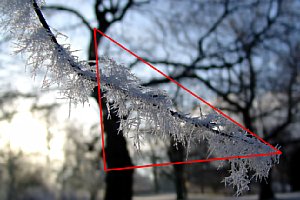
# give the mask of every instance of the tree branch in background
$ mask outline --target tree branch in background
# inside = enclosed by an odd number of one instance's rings
[[[41,6],[42,10],[50,10],[61,11],[68,12],[74,15],[79,18],[86,27],[87,28],[91,31],[93,31],[93,29],[90,24],[83,15],[82,15],[76,10],[62,6],[58,5],[52,5],[48,6],[44,5],[46,6]]]

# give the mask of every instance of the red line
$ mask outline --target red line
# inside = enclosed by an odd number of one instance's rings
[[[180,162],[170,162],[154,164],[141,165],[137,166],[133,166],[118,168],[112,168],[105,170],[108,171],[127,170],[132,169],[143,168],[152,167],[165,166],[172,165],[177,164],[175,165],[183,164],[187,164],[200,163],[218,161],[225,160],[229,160],[241,158],[247,158],[260,157],[264,157],[272,155],[278,155],[278,153],[276,152],[270,152],[272,153],[258,154],[253,154],[241,156],[232,156],[220,158],[211,158],[203,160],[195,160]]]
[[[104,171],[107,171],[106,158],[105,150],[104,145],[105,147],[104,138],[104,131],[103,116],[102,105],[101,96],[100,73],[98,65],[98,47],[96,33],[97,35],[96,30],[98,29],[94,28],[94,44],[95,48],[96,64],[96,72],[98,88],[98,101],[100,112],[100,121],[101,129],[102,147],[102,153],[103,159]]]
[[[117,170],[128,169],[139,168],[143,168],[153,166],[162,166],[174,164],[185,164],[199,162],[209,162],[219,160],[225,160],[239,158],[248,158],[262,156],[278,155],[282,154],[282,152],[258,136],[242,125],[241,124],[230,117],[222,111],[218,109],[202,98],[181,84],[164,73],[152,65],[124,46],[107,35],[99,30],[95,29],[93,30],[95,30],[103,36],[105,37],[120,47],[124,50],[128,52],[144,63],[163,76],[183,89],[196,98],[201,101],[220,114],[231,121],[232,122],[237,125],[250,134],[255,137],[263,143],[268,146],[275,151],[270,153],[264,154],[253,154],[245,156],[236,156],[221,158],[213,158],[205,160],[199,160],[183,162],[171,163],[165,163],[148,165],[138,166],[134,166],[122,168],[116,168],[108,169],[105,171]],[[97,58],[97,64],[98,62],[98,56]]]
[[[267,145],[274,150],[277,151],[281,152],[281,151],[277,149],[267,142],[262,139],[245,127],[236,121],[220,110],[215,107],[205,100],[184,86],[167,75],[149,63],[124,46],[105,34],[99,30],[97,30],[100,34],[107,38],[111,41],[119,46],[123,49],[128,52],[147,65],[162,75],[166,78],[180,87],[186,91],[199,100],[203,102],[211,108],[240,127],[258,139],[262,142]]]

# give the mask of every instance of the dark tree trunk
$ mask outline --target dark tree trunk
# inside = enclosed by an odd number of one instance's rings
[[[291,156],[289,166],[289,172],[290,182],[292,189],[292,191],[300,191],[300,169],[300,159],[299,161],[300,148],[299,148],[295,150],[294,151]]]
[[[152,169],[154,180],[153,179],[154,187],[154,191],[156,194],[159,193],[160,188],[159,187],[159,180],[157,167],[152,167]],[[154,152],[152,152],[151,161],[152,159],[152,164],[157,164],[157,160],[156,156]]]
[[[126,142],[122,132],[118,132],[119,124],[120,119],[116,116],[113,110],[110,114],[112,119],[107,120],[107,112],[102,112],[104,113],[103,120],[106,137],[105,141],[106,145],[105,150],[106,156],[106,160],[107,168],[117,168],[128,167],[132,166],[131,158],[127,149]],[[107,172],[106,179],[106,183],[105,200],[131,200],[133,194],[132,190],[133,182],[133,170],[119,170],[117,171],[111,171]],[[103,13],[99,12],[97,7],[95,9],[100,26],[97,28],[103,32],[106,32],[110,24],[105,21],[105,17],[101,17]],[[91,38],[89,48],[89,60],[96,60],[96,58],[93,35],[93,31],[91,31]],[[102,37],[98,32],[96,35],[96,43],[99,45]],[[93,97],[98,101],[98,92],[97,87],[94,90]],[[101,105],[107,105],[104,101]],[[103,110],[106,110],[105,106],[103,106]]]
[[[105,142],[106,144],[105,148],[107,169],[116,168],[129,167],[133,165],[126,145],[126,141],[121,130],[118,133],[119,123],[120,119],[115,115],[115,110],[111,110],[111,118],[107,120],[107,113],[103,107],[104,113],[103,121],[106,135]],[[133,194],[132,190],[133,182],[133,169],[129,170],[118,170],[108,171],[106,177],[106,183],[105,200],[131,200]],[[94,92],[93,96],[97,99],[97,92]],[[98,91],[96,87],[94,91]],[[105,105],[105,103],[102,104]]]
[[[266,179],[267,180],[262,180],[261,184],[260,182],[260,187],[259,200],[271,200],[275,199],[275,197],[274,193],[272,189],[272,180],[271,176],[272,170],[270,170],[269,175]],[[243,110],[243,119],[246,129],[247,127],[250,131],[255,132],[255,129],[252,123],[252,119],[250,115],[250,107],[247,109]]]
[[[128,167],[132,166],[131,158],[127,149],[126,141],[121,130],[118,134],[119,122],[120,119],[116,116],[112,109],[111,116],[111,120],[104,119],[104,125],[106,132],[106,147],[105,147],[107,167],[110,168],[115,168]],[[132,198],[133,173],[133,170],[119,170],[117,171],[108,171],[106,178],[106,191],[105,200],[131,200]]]
[[[175,164],[173,166],[175,177],[174,181],[175,183],[177,198],[177,200],[186,200],[187,198],[187,190],[185,184],[184,168],[184,164],[178,164],[180,165]],[[185,155],[185,150],[184,146],[180,143],[177,143],[177,146],[174,146],[174,141],[172,138],[171,141],[170,147],[168,152],[169,156],[171,162],[180,162],[184,161]]]
[[[262,181],[260,185],[260,189],[259,200],[274,200],[275,198],[274,193],[272,189],[272,180],[271,175],[272,171],[271,169],[269,175],[267,179]]]

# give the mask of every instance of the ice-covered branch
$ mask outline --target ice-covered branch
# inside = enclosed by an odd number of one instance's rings
[[[137,101],[146,103],[155,106],[161,105],[158,107],[166,108],[166,112],[171,114],[174,117],[180,119],[186,123],[192,124],[196,127],[205,127],[215,133],[227,137],[233,138],[235,136],[224,133],[219,130],[213,128],[215,125],[208,120],[200,120],[196,118],[192,118],[188,116],[169,109],[171,102],[168,98],[166,94],[158,94],[158,93],[142,87],[134,76],[128,72],[124,74],[119,70],[111,73],[107,76],[101,72],[101,80],[103,85],[113,89],[113,91],[117,90],[127,96],[131,99],[136,99]],[[52,32],[43,15],[36,1],[37,0],[33,0],[33,7],[36,14],[40,22],[52,41],[56,47],[56,51],[63,55],[69,54],[65,50],[57,41],[56,37]],[[94,82],[96,82],[96,74],[91,70],[82,70],[87,67],[82,65],[84,64],[76,62],[74,58],[70,57],[67,61],[77,75],[82,77],[84,79]],[[108,66],[114,66],[113,69],[124,69],[124,66],[119,65],[111,59],[103,58],[101,61]],[[124,81],[119,77],[125,77],[127,76],[132,78],[132,85],[129,80]],[[241,139],[245,142],[248,141]],[[163,103],[158,101],[164,101]]]
[[[191,141],[206,141],[210,148],[212,154],[218,157],[227,157],[239,155],[260,154],[265,154],[275,151],[262,142],[237,126],[216,113],[212,113],[199,118],[189,116],[176,111],[172,108],[172,102],[166,93],[161,90],[143,87],[140,81],[124,66],[116,63],[112,58],[100,57],[99,61],[101,80],[101,89],[105,91],[103,95],[113,106],[121,120],[120,129],[125,135],[134,134],[135,142],[139,144],[140,138],[144,133],[142,130],[146,124],[151,128],[153,136],[163,138],[167,136],[171,136],[178,142],[182,143],[188,148]],[[90,93],[97,84],[95,69],[85,61],[80,61],[77,57],[73,56],[69,46],[59,44],[57,37],[51,30],[44,17],[40,9],[42,2],[38,0],[3,0],[1,3],[1,25],[12,38],[16,40],[16,52],[25,54],[27,58],[27,65],[31,67],[33,75],[42,69],[46,70],[43,87],[48,87],[56,83],[64,96],[72,100],[73,103],[82,103],[87,102]],[[225,182],[232,185],[237,188],[237,193],[248,189],[249,178],[248,171],[253,169],[256,177],[262,178],[267,176],[272,164],[277,161],[276,156],[271,156],[230,160],[231,166],[231,175],[225,179]]]
[[[130,84],[123,84],[127,82],[116,82],[112,81],[112,78],[117,75],[120,77],[121,73],[115,72],[112,76],[112,74],[108,77],[101,73],[102,84],[117,89],[121,92],[128,96],[132,99],[137,99],[141,101],[147,102],[153,105],[158,105],[157,100],[163,100],[167,103],[171,105],[170,100],[164,98],[168,95],[164,94],[160,96],[149,91],[144,93],[141,92],[142,87],[136,88],[133,91],[133,87],[129,89],[127,87],[126,89],[122,88],[122,85],[128,86]],[[187,123],[193,124],[196,127],[201,127],[203,126],[210,130],[216,134],[219,134],[225,137],[229,137],[233,138],[235,136],[224,133],[219,130],[214,129],[214,124],[207,120],[200,120],[196,118],[192,118],[184,115],[170,109],[166,111],[174,117],[182,120]],[[57,51],[63,51],[63,49],[56,39],[45,19],[43,15],[36,2],[33,0],[33,6],[36,13],[42,25],[49,34],[49,36],[53,42],[57,45]],[[82,66],[80,66],[76,63],[74,61],[68,60],[70,65],[77,74],[85,79],[96,82],[96,75],[94,72],[87,70],[82,70]],[[103,62],[110,62],[109,64],[116,67],[117,69],[125,67],[123,66],[114,66],[117,65],[113,60],[103,59]],[[164,105],[160,106],[167,108],[170,106]],[[249,141],[241,139],[245,142]],[[250,134],[248,137],[252,137]],[[129,75],[132,76],[134,75]]]

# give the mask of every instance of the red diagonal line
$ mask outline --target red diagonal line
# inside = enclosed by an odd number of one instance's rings
[[[204,160],[185,161],[185,162],[170,163],[152,164],[150,165],[136,166],[120,168],[107,169],[107,170],[104,171],[115,170],[129,169],[136,168],[141,168],[153,166],[163,166],[173,164],[185,164],[197,162],[209,162],[219,160],[226,160],[238,158],[245,158],[258,157],[262,156],[279,155],[283,153],[278,149],[273,146],[251,131],[233,119],[222,111],[218,109],[202,98],[181,84],[152,65],[124,46],[110,37],[104,33],[97,29],[94,29],[94,39],[96,38],[95,31],[95,30],[103,36],[105,37],[129,53],[134,56],[142,62],[156,71],[163,76],[183,89],[196,98],[201,101],[220,114],[244,130],[249,133],[263,143],[268,146],[272,149],[276,151],[274,152],[259,154],[253,154],[242,156],[235,156],[219,158],[212,158]],[[98,85],[100,88],[100,76],[98,80],[98,73],[97,71],[97,77]],[[97,58],[96,56],[97,67],[98,69],[98,55],[96,51]],[[104,130],[102,130],[102,142],[103,140],[103,136]],[[101,129],[103,129],[102,124],[103,126],[102,122],[101,122]],[[104,153],[104,147],[103,149],[103,155]],[[106,161],[104,158],[104,162],[106,163]],[[102,114],[101,117],[101,121],[102,121]],[[105,164],[105,169],[106,169],[106,165]],[[100,90],[99,87],[98,90]],[[99,97],[101,97],[100,94]]]
[[[105,148],[103,147],[105,146],[104,141],[104,129],[102,109],[101,93],[100,78],[100,74],[98,64],[98,47],[96,37],[97,32],[96,34],[97,29],[95,27],[94,30],[94,45],[95,49],[96,63],[96,72],[98,88],[98,102],[100,110],[100,124],[102,135],[101,133],[102,147],[102,154],[104,166],[104,171],[107,171],[106,160]]]

